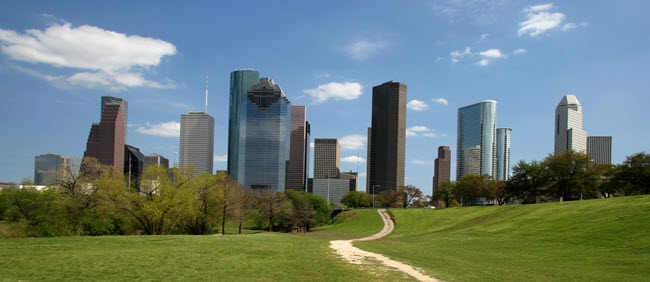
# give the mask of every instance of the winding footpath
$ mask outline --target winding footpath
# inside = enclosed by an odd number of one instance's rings
[[[409,265],[388,258],[380,254],[365,251],[355,247],[352,244],[353,241],[369,241],[381,238],[391,233],[394,228],[394,224],[385,209],[379,209],[378,212],[381,216],[384,222],[384,227],[380,232],[365,238],[349,240],[338,240],[330,241],[330,247],[336,251],[336,253],[350,263],[355,264],[368,264],[367,259],[374,259],[382,263],[383,265],[391,267],[403,272],[421,281],[440,281],[436,279],[428,276],[419,270]]]

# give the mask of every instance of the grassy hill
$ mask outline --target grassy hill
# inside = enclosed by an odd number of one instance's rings
[[[377,241],[367,242],[355,242],[356,246],[369,251],[377,252],[421,268],[436,278],[451,280],[650,280],[650,196],[629,197],[533,205],[518,205],[512,206],[455,208],[435,210],[423,209],[391,210],[395,216],[396,228],[391,235]]]

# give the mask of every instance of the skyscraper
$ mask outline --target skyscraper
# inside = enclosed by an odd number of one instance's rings
[[[583,117],[581,105],[575,95],[565,95],[556,108],[555,115],[555,154],[560,154],[566,150],[571,150],[586,153],[587,132],[582,129],[582,123]]]
[[[144,155],[140,152],[139,148],[129,145],[125,145],[125,151],[124,162],[125,160],[124,169],[124,173],[128,180],[130,184],[136,183],[140,177],[143,171],[144,167]]]
[[[187,114],[181,114],[180,148],[179,153],[179,167],[182,169],[192,167],[198,172],[204,172],[213,173],[214,143],[214,118],[204,112],[190,112]]]
[[[241,120],[245,120],[246,114],[245,107],[247,99],[248,91],[251,87],[257,84],[259,79],[259,73],[254,70],[237,70],[230,73],[230,93],[229,116],[228,150],[228,156],[227,169],[229,174],[234,177],[238,176],[239,160],[239,150],[244,146],[240,142],[240,137],[242,133],[240,129]]]
[[[61,170],[65,168],[70,166],[70,159],[66,157],[61,155],[49,154],[43,154],[35,157],[34,185],[48,185],[53,184],[60,180],[60,176],[62,176]]]
[[[314,179],[337,178],[339,177],[340,167],[340,152],[341,150],[339,141],[335,138],[316,138],[314,144],[314,172],[313,177]]]
[[[287,189],[299,191],[306,191],[306,184],[307,160],[309,147],[308,142],[308,128],[306,118],[306,106],[291,106],[291,124],[290,147],[290,157],[287,175]]]
[[[238,163],[237,174],[232,176],[240,183],[251,189],[269,189],[281,192],[285,191],[288,166],[290,155],[291,111],[291,104],[282,91],[279,85],[275,84],[271,78],[261,78],[258,83],[250,89],[240,111],[239,128],[240,135],[239,140],[239,148],[237,154]]]
[[[406,116],[407,84],[391,81],[377,86],[373,87],[372,108],[372,119],[370,139],[369,138],[370,153],[368,157],[369,164],[368,177],[368,193],[377,193],[388,190],[394,190],[398,187],[404,185],[405,154],[406,126]],[[373,189],[374,185],[378,187]]]
[[[102,96],[101,99],[101,107],[100,111],[103,116],[103,113],[104,105],[111,104],[121,104],[122,106],[124,123],[124,127],[127,128],[128,122],[128,101],[125,99],[117,97],[109,96]],[[125,137],[125,143],[126,141],[126,135]]]
[[[126,138],[126,124],[125,119],[127,102],[125,99],[107,96],[103,96],[102,101],[101,119],[100,123],[93,123],[88,137],[87,146],[84,157],[94,157],[102,164],[111,166],[120,172],[124,170],[124,153]]]
[[[509,179],[510,175],[510,170],[511,140],[511,128],[497,128],[497,140],[496,163],[496,180],[500,181],[501,180],[505,181]]]
[[[587,153],[591,159],[594,163],[598,163],[611,164],[612,146],[612,136],[588,136],[587,139]]]
[[[439,185],[442,181],[450,181],[451,157],[451,152],[449,146],[438,146],[438,153],[437,157],[434,162],[434,168],[433,187],[432,191],[436,191],[438,189]]]
[[[462,176],[469,174],[487,174],[493,176],[496,174],[496,134],[497,112],[497,102],[493,100],[485,100],[458,108],[457,153],[457,161],[456,180],[460,180]]]

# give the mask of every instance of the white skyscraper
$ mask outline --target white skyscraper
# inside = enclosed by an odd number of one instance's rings
[[[181,169],[192,166],[198,172],[206,172],[213,173],[214,131],[214,118],[204,112],[191,112],[181,115],[180,150],[179,153],[179,164]]]
[[[497,128],[497,144],[496,161],[497,165],[496,174],[496,180],[502,180],[507,181],[510,177],[510,167],[511,145],[511,135],[512,129],[508,128]]]
[[[555,113],[555,154],[560,154],[567,150],[573,150],[579,152],[586,153],[587,132],[582,129],[583,118],[581,105],[575,95],[565,95],[557,107]]]

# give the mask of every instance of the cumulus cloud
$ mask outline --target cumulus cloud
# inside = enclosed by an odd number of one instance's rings
[[[349,45],[344,48],[345,51],[352,59],[361,61],[366,60],[370,57],[376,54],[387,46],[383,41],[372,41],[360,40]]]
[[[353,163],[357,163],[357,160],[359,163],[363,163],[367,160],[361,157],[355,156],[349,156],[340,159],[341,162]]]
[[[171,121],[169,122],[160,123],[154,124],[150,124],[148,121],[145,126],[139,126],[135,131],[143,134],[164,137],[180,137],[180,123],[175,121]]]
[[[436,98],[432,99],[432,100],[434,103],[448,105],[448,100],[444,98],[440,97]]]
[[[358,98],[362,93],[362,88],[361,84],[354,82],[345,82],[341,83],[337,82],[332,82],[327,84],[321,85],[313,89],[302,90],[303,92],[309,95],[313,98],[313,103],[318,104],[326,101],[332,99],[339,101],[344,100],[353,100]]]
[[[447,136],[444,134],[439,134],[435,133],[433,129],[431,129],[425,126],[412,126],[406,129],[406,136],[423,136],[433,138],[444,136]]]
[[[69,22],[53,24],[44,30],[28,29],[24,34],[11,30],[0,29],[0,50],[14,60],[36,64],[43,64],[67,70],[68,74],[56,75],[42,75],[42,77],[57,85],[66,86],[77,86],[93,88],[99,88],[117,91],[132,87],[142,87],[165,88],[176,87],[172,81],[158,82],[144,78],[144,71],[159,65],[163,57],[177,54],[176,47],[172,44],[162,40],[134,35],[128,35],[88,25],[73,27]]]
[[[558,12],[551,12],[555,7],[553,3],[545,4],[533,6],[529,6],[522,11],[526,13],[525,20],[519,23],[518,36],[528,35],[532,37],[535,37],[545,33],[551,30],[558,29],[565,31],[578,27],[578,25],[574,23],[570,23],[562,24],[566,18],[565,14]]]
[[[413,164],[422,165],[432,165],[432,162],[428,160],[410,160],[409,162]]]
[[[354,135],[350,135],[342,137],[339,140],[340,145],[342,150],[359,150],[365,148],[365,144],[367,140],[367,136],[356,134],[352,134]]]
[[[213,162],[227,162],[227,155],[215,155],[213,158]]]
[[[514,56],[515,55],[522,54],[528,51],[525,49],[519,48],[521,49],[517,49],[513,51]]]
[[[423,111],[428,109],[429,107],[429,105],[422,101],[416,100],[412,100],[407,103],[407,108],[410,109],[417,111]]]
[[[490,49],[488,50],[479,52],[478,54],[483,58],[476,63],[479,66],[486,66],[492,61],[495,59],[499,59],[506,58],[506,55],[502,53],[499,49]]]

